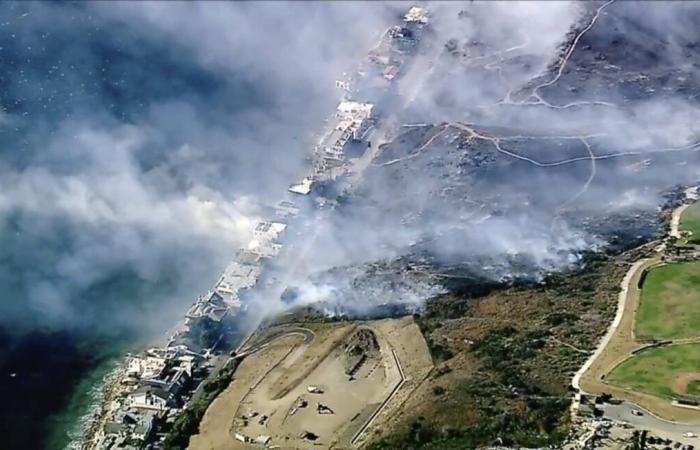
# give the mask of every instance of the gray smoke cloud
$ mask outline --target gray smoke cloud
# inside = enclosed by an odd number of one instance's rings
[[[104,2],[84,5],[14,4],[4,9],[7,31],[2,51],[15,66],[7,73],[3,118],[6,140],[0,161],[0,212],[8,242],[5,258],[16,259],[0,277],[13,289],[0,307],[3,323],[17,329],[46,326],[144,327],[153,331],[170,324],[197,295],[211,285],[238,248],[246,245],[263,206],[278,197],[305,169],[309,138],[338,96],[333,81],[360,56],[373,35],[381,32],[396,6],[300,4],[292,9],[282,4]],[[154,288],[148,306],[129,298],[105,298],[93,290],[123,272]]]
[[[27,4],[22,11],[6,12],[16,37],[4,36],[19,59],[45,47],[40,71],[11,72],[7,77],[8,99],[34,100],[32,112],[6,106],[1,125],[19,132],[8,141],[0,163],[0,216],[16,236],[50,236],[50,269],[34,270],[16,289],[31,304],[28,309],[3,301],[2,318],[54,324],[94,322],[107,318],[79,299],[87,289],[126,267],[155,284],[174,279],[173,287],[152,302],[177,316],[195,293],[207,289],[236,250],[249,240],[251,225],[265,214],[260,207],[280,199],[291,182],[299,180],[309,168],[309,152],[317,133],[341,96],[333,81],[354,70],[386,27],[397,22],[410,3],[335,2],[249,3],[98,2],[78,5]],[[658,152],[694,143],[698,112],[693,74],[695,4],[653,4],[655,15],[618,1],[605,7],[568,57],[566,43],[583,30],[603,3],[553,2],[430,2],[432,28],[417,59],[425,68],[424,75],[397,80],[401,107],[385,113],[400,123],[434,124],[413,129],[398,129],[355,193],[334,211],[305,209],[306,217],[287,238],[287,245],[272,274],[276,286],[260,295],[269,311],[288,307],[275,299],[290,285],[301,289],[300,302],[352,303],[362,310],[374,303],[397,301],[417,305],[444,288],[444,279],[424,267],[463,267],[495,280],[538,276],[577,264],[585,251],[605,248],[612,240],[598,227],[601,218],[656,212],[665,188],[699,177],[692,152]],[[119,323],[128,323],[142,310],[127,304],[119,310]],[[52,115],[41,113],[42,105],[55,96],[61,105]],[[66,248],[54,248],[61,239],[57,223],[70,237]],[[569,59],[560,76],[550,84],[564,56]],[[19,238],[16,253],[35,244]],[[591,152],[610,159],[585,160]],[[69,87],[54,95],[55,83]],[[567,157],[582,159],[560,165]]]
[[[344,296],[348,305],[358,305],[355,293],[368,277],[355,275],[353,265],[363,261],[428,258],[433,265],[454,265],[494,280],[541,277],[552,271],[576,267],[587,251],[624,248],[660,233],[658,212],[666,193],[677,184],[694,183],[700,176],[697,160],[697,84],[693,83],[695,67],[689,61],[698,38],[693,28],[668,31],[667,20],[686,25],[698,12],[697,5],[653,5],[659,15],[641,13],[625,2],[570,3],[502,2],[481,2],[465,4],[432,4],[432,48],[417,57],[432,60],[425,80],[415,89],[399,85],[398,90],[417,93],[399,117],[401,122],[436,124],[422,131],[408,130],[385,148],[376,167],[370,169],[357,195],[331,220],[332,226],[312,238],[311,262],[304,262],[290,282],[305,292],[298,296],[337,302],[337,293],[324,289],[329,283],[311,275],[338,266],[347,266],[340,277],[355,280]],[[414,305],[438,291],[444,279],[438,276],[425,283],[425,279],[415,278],[411,293],[396,289],[393,299]],[[373,295],[376,303],[386,302],[391,295]],[[299,265],[296,253],[285,264]],[[396,268],[404,276],[410,264]]]

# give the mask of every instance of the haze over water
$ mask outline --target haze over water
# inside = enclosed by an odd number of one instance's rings
[[[235,182],[213,168],[197,152],[206,148],[211,158],[223,158],[232,150],[225,138],[237,127],[232,117],[242,110],[267,108],[252,84],[229,75],[222,76],[193,63],[186,49],[173,47],[84,4],[4,3],[0,9],[0,204],[0,396],[6,401],[0,417],[4,449],[59,448],[67,443],[67,434],[89,401],[90,384],[101,377],[110,360],[175,323],[187,303],[214,281],[235,241],[210,222],[239,218],[237,213],[208,204],[231,205],[236,200],[219,195]]]

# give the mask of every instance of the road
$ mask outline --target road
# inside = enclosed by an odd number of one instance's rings
[[[680,229],[679,231],[681,217],[683,213],[691,204],[684,204],[672,211],[672,216],[670,224],[670,236],[679,239],[680,237]],[[698,187],[690,187],[684,191],[686,201],[693,201],[697,200],[697,193]]]
[[[648,430],[654,435],[662,438],[680,442],[684,444],[700,445],[700,438],[689,438],[683,435],[689,431],[700,436],[700,427],[687,425],[668,421],[659,418],[637,406],[631,403],[624,402],[619,405],[604,404],[602,408],[605,417],[615,421],[626,422],[636,428],[644,430]],[[633,410],[643,411],[643,415],[639,416],[632,413]]]
[[[249,344],[239,352],[237,356],[244,356],[258,351],[268,346],[272,343],[280,339],[293,335],[301,335],[304,340],[303,344],[307,344],[313,341],[315,337],[315,333],[311,329],[300,327],[293,327],[270,335],[258,342],[254,342]]]
[[[616,314],[606,333],[601,340],[594,352],[574,376],[572,380],[572,386],[577,390],[583,392],[580,383],[581,378],[601,355],[605,350],[621,323],[626,309],[630,283],[634,280],[636,280],[635,275],[649,263],[650,259],[643,259],[634,263],[627,272],[620,285],[621,289],[618,298],[618,302]]]

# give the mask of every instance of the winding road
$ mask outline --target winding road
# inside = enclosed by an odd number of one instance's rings
[[[492,142],[497,151],[511,157],[525,161],[539,167],[554,167],[584,161],[597,161],[632,156],[639,156],[659,153],[678,152],[688,151],[689,152],[696,152],[700,151],[700,142],[696,142],[680,147],[669,147],[665,148],[612,153],[601,155],[596,155],[591,152],[589,146],[589,155],[565,159],[560,161],[550,162],[542,162],[534,159],[503,148],[500,144],[500,141],[515,138],[513,137],[504,138],[484,135],[479,133],[473,128],[467,125],[457,122],[452,122],[447,125],[470,133],[470,137],[485,140]],[[574,139],[585,140],[585,136],[547,136],[546,139]],[[528,138],[535,138],[530,135]]]
[[[314,340],[315,334],[312,330],[302,327],[293,327],[268,336],[260,341],[249,344],[236,355],[239,357],[246,356],[261,350],[273,343],[284,338],[295,335],[301,335],[304,339],[303,344],[309,344]]]

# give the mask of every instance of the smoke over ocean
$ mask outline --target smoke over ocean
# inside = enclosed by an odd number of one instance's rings
[[[65,428],[51,434],[51,417],[67,406],[79,380],[107,360],[170,327],[199,293],[210,287],[237,249],[249,241],[253,225],[309,167],[308,154],[318,131],[341,95],[333,81],[354,69],[387,26],[409,7],[410,3],[283,2],[203,3],[139,2],[50,3],[17,2],[0,5],[0,286],[0,393],[12,403],[0,417],[2,429],[13,429],[5,448],[60,447],[66,443]],[[360,185],[333,210],[308,208],[298,231],[287,237],[287,249],[270,273],[277,284],[258,298],[267,313],[287,308],[279,295],[294,286],[300,303],[326,302],[332,314],[351,305],[357,312],[392,300],[415,307],[446,288],[444,280],[462,272],[497,281],[541,277],[546,273],[576,266],[587,251],[622,247],[658,234],[658,210],[669,188],[698,179],[695,126],[700,116],[696,68],[698,33],[693,21],[700,11],[695,3],[650,4],[643,14],[626,2],[613,3],[449,2],[430,4],[433,28],[417,58],[425,63],[424,77],[399,81],[392,114],[396,129]],[[567,45],[591,24],[570,55]],[[427,124],[416,128],[400,128],[403,123]]]

